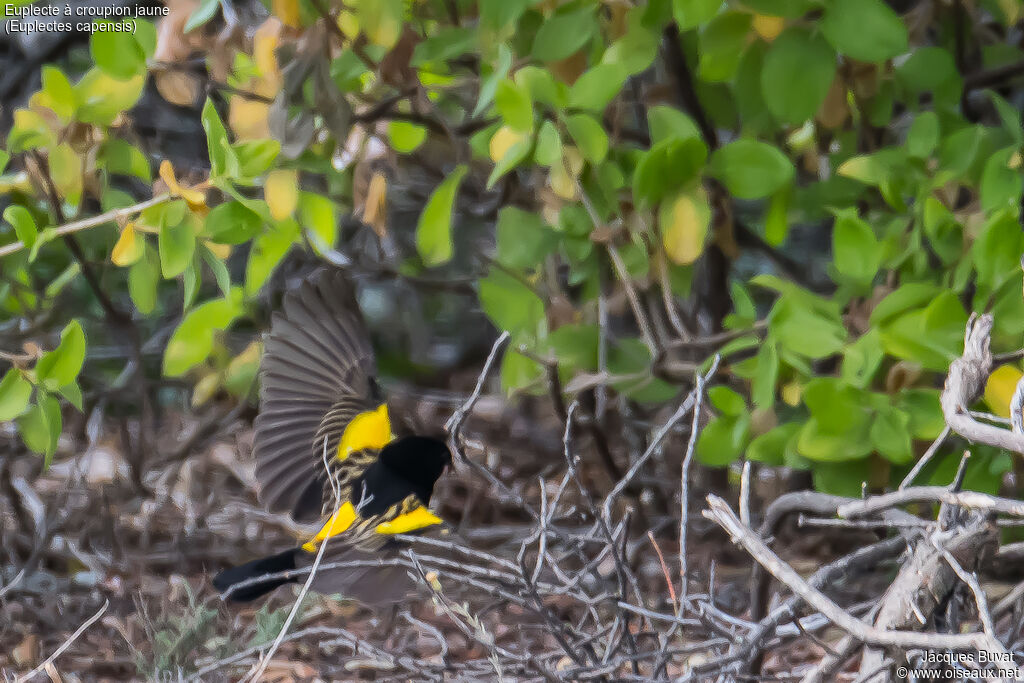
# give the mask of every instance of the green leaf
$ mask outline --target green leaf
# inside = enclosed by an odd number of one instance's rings
[[[972,256],[978,275],[979,284],[986,286],[991,290],[995,290],[1005,282],[1010,276],[1019,272],[1021,254],[1024,249],[1024,234],[1019,223],[1011,212],[1002,212],[992,217],[986,224],[972,246]]]
[[[526,88],[518,85],[510,79],[505,79],[498,84],[495,96],[495,108],[510,128],[523,132],[532,132],[534,123],[533,107],[529,92]]]
[[[330,76],[340,91],[345,92],[359,91],[362,87],[361,77],[368,72],[368,66],[350,49],[344,49],[340,55],[331,61],[330,68]]]
[[[229,201],[217,206],[207,215],[204,225],[204,232],[212,241],[223,244],[240,244],[248,241],[258,233],[264,223],[260,216],[238,201]]]
[[[1004,99],[994,91],[989,91],[989,96],[998,113],[1004,129],[1010,134],[1015,144],[1019,147],[1024,145],[1024,128],[1022,128],[1020,113]],[[0,164],[0,170],[2,170],[2,164]]]
[[[128,283],[130,296],[139,312],[145,315],[150,314],[155,309],[157,301],[157,293],[160,276],[160,272],[158,259],[152,248],[147,245],[142,258],[138,259],[130,268]]]
[[[1016,207],[1020,205],[1022,192],[1024,188],[1024,180],[1019,169],[1011,167],[1012,160],[1017,154],[1017,147],[1008,147],[993,153],[985,164],[981,179],[980,192],[982,209],[988,213],[1004,208]]]
[[[188,33],[206,23],[215,16],[220,8],[220,0],[200,0],[199,4],[189,17],[184,27],[184,33]]]
[[[76,118],[84,123],[89,123],[105,127],[109,125],[123,112],[131,108],[141,96],[146,80],[141,73],[126,81],[116,79],[98,68],[92,68],[74,86],[76,101],[80,104]]]
[[[785,464],[785,453],[800,428],[800,424],[795,422],[783,424],[753,439],[748,446],[746,453],[747,459],[757,462],[761,462],[771,466],[781,466]]]
[[[946,426],[940,403],[940,391],[936,389],[908,389],[901,392],[898,398],[897,407],[910,417],[909,431],[915,439],[935,440]]]
[[[795,174],[791,161],[777,148],[761,141],[742,139],[730,143],[716,150],[711,157],[709,169],[714,176],[723,182],[731,194],[741,199],[757,199],[770,195],[790,182]]]
[[[808,0],[745,0],[743,4],[750,9],[764,15],[792,18],[799,17],[806,13],[810,8],[812,3]]]
[[[936,285],[928,283],[909,283],[902,285],[879,302],[872,311],[868,323],[873,327],[878,327],[892,321],[899,315],[923,306],[944,291]]]
[[[152,171],[149,163],[144,155],[138,148],[123,140],[115,138],[109,138],[103,144],[100,151],[100,158],[103,165],[109,173],[134,176],[148,183],[152,181]]]
[[[701,134],[699,128],[690,116],[676,108],[664,105],[657,105],[648,109],[647,116],[652,146],[673,137],[680,139],[695,138],[700,138]]]
[[[930,156],[937,146],[940,138],[940,129],[938,116],[933,111],[927,111],[919,114],[915,117],[907,134],[906,145],[908,153],[913,157],[920,158],[926,158]]]
[[[360,0],[355,6],[359,25],[362,31],[374,45],[389,49],[393,47],[401,35],[404,16],[404,4],[402,0]]]
[[[83,398],[80,387],[74,382],[58,389],[58,393],[74,406],[81,412],[83,411]]]
[[[14,419],[23,413],[28,406],[32,391],[32,384],[23,377],[22,373],[16,368],[10,368],[0,382],[0,422],[5,422]]]
[[[862,457],[843,462],[815,462],[813,469],[813,481],[815,489],[823,493],[855,498],[859,498],[862,493],[862,484],[870,480],[871,474],[870,459]]]
[[[765,214],[765,239],[769,245],[777,246],[783,243],[788,235],[789,227],[788,213],[793,194],[793,189],[791,185],[787,185],[775,192],[772,196]]]
[[[211,251],[207,245],[203,244],[199,250],[200,255],[211,271],[223,296],[228,297],[230,293],[231,282],[229,273],[225,262],[219,258]]]
[[[417,249],[426,266],[436,266],[446,263],[452,258],[453,250],[451,228],[453,207],[459,186],[468,169],[465,165],[458,165],[433,192],[417,223],[416,236]]]
[[[534,291],[517,279],[499,269],[492,268],[486,277],[482,278],[478,284],[481,307],[498,329],[509,331],[515,339],[532,338],[537,334],[544,317],[544,304]]]
[[[765,103],[774,116],[783,122],[798,125],[814,117],[829,91],[836,74],[836,56],[829,44],[818,34],[799,26],[792,26],[784,31],[772,44],[766,55],[761,74],[762,93]]]
[[[608,138],[602,126],[592,116],[585,114],[574,114],[566,119],[566,127],[576,143],[584,158],[594,164],[599,164],[605,159],[609,145]]]
[[[162,274],[166,280],[180,275],[191,264],[196,242],[196,238],[192,221],[184,220],[179,223],[173,224],[165,222],[160,227],[158,237],[158,245]]]
[[[537,214],[509,206],[500,209],[497,226],[497,250],[496,257],[499,263],[510,268],[528,270],[539,269],[547,255],[551,253],[557,244],[557,235]]]
[[[478,98],[472,113],[473,118],[477,117],[493,101],[498,85],[507,75],[512,63],[512,53],[506,44],[500,44],[498,47],[496,64],[490,65],[485,62],[482,66],[482,78]]]
[[[724,415],[734,417],[739,416],[747,412],[747,407],[744,399],[741,395],[725,386],[716,386],[708,389],[707,394],[709,401],[718,411]]]
[[[884,357],[884,353],[878,328],[873,328],[844,349],[841,376],[843,380],[853,386],[860,388],[867,388],[871,383],[874,376],[881,364]]]
[[[560,135],[554,123],[547,119],[542,125],[538,133],[534,154],[534,161],[540,165],[549,168],[561,162],[563,153]],[[514,148],[509,150],[506,157],[513,153]],[[524,149],[528,149],[528,145],[524,145]]]
[[[208,98],[205,103],[201,114],[201,121],[207,137],[207,146],[211,165],[210,178],[220,177],[235,178],[240,175],[240,169],[237,157],[229,142],[227,132],[212,100]]]
[[[48,390],[55,390],[71,383],[75,380],[81,369],[85,358],[86,348],[85,336],[80,324],[77,320],[72,320],[63,330],[61,334],[61,341],[57,348],[44,354],[35,366],[36,377]]]
[[[262,175],[269,170],[280,153],[281,145],[277,140],[253,140],[234,143],[231,147],[238,161],[240,178],[254,178]]]
[[[55,135],[44,118],[37,112],[27,109],[17,109],[14,113],[14,121],[7,138],[7,152],[14,154],[40,147],[46,147],[55,144]]]
[[[821,312],[809,308],[802,302],[791,296],[783,296],[776,303],[769,317],[769,327],[783,348],[799,355],[814,359],[828,357],[840,351],[846,338],[846,330],[838,319],[826,316]]]
[[[750,430],[750,417],[746,414],[736,417],[724,416],[715,419],[705,426],[698,439],[696,450],[697,459],[702,463],[709,466],[722,466],[729,465],[740,457],[749,438]]]
[[[48,467],[56,450],[62,426],[62,421],[59,403],[54,397],[44,394],[37,396],[37,403],[31,406],[27,412],[17,419],[19,430],[26,445],[32,450],[45,456],[44,467]]]
[[[752,16],[749,12],[729,11],[714,17],[700,34],[700,56],[698,66],[698,73],[701,79],[708,82],[728,81],[732,79],[736,72],[751,29]]]
[[[624,68],[615,64],[600,64],[590,69],[579,77],[569,90],[568,103],[570,107],[589,110],[596,112],[602,112],[620,91],[628,74]]]
[[[163,360],[163,374],[168,377],[178,377],[205,360],[213,349],[214,333],[228,328],[241,313],[240,297],[235,290],[232,297],[208,301],[196,307],[187,313],[168,341]]]
[[[42,68],[41,76],[42,87],[31,99],[32,104],[39,104],[50,109],[66,124],[74,115],[77,103],[72,86],[66,75],[58,67],[47,65]]]
[[[832,242],[833,265],[840,276],[862,287],[870,285],[881,264],[882,248],[870,226],[856,215],[854,210],[850,209],[839,213],[833,229]]]
[[[722,4],[722,0],[672,0],[672,15],[680,31],[691,29],[706,23],[716,15]]]
[[[677,190],[695,178],[702,168],[707,157],[707,147],[701,140],[694,138],[684,139],[670,138],[655,145],[642,155],[634,172],[632,190],[638,204],[650,206],[658,202],[670,192]]]
[[[939,162],[941,168],[950,172],[957,177],[965,176],[971,171],[984,147],[986,130],[984,126],[976,125],[962,128],[951,133],[943,141],[940,149]]]
[[[860,61],[877,62],[888,60],[907,51],[908,39],[906,27],[898,14],[881,0],[826,0],[824,16],[819,25],[825,37],[839,53]]]
[[[489,191],[498,180],[507,173],[514,169],[528,157],[533,145],[531,138],[526,136],[508,148],[501,160],[496,164],[489,177],[486,186]]]
[[[271,226],[268,230],[257,236],[253,241],[246,268],[245,283],[245,295],[250,298],[258,292],[291,248],[300,233],[299,226],[293,218]]]
[[[950,362],[961,354],[963,345],[963,331],[968,317],[956,293],[951,290],[934,290],[925,307],[908,311],[893,318],[880,327],[881,337],[886,353],[896,357],[916,362],[926,369],[946,372]]]
[[[567,104],[568,98],[568,88],[565,84],[555,80],[550,71],[533,65],[529,65],[515,71],[514,80],[516,84],[525,88],[533,100],[547,105],[557,110],[564,108]]]
[[[634,11],[628,15],[629,20],[629,27],[626,34],[614,42],[604,53],[600,64],[616,65],[624,69],[627,75],[634,75],[642,72],[652,65],[657,55],[659,40],[658,34],[644,26],[641,21],[633,20],[634,17],[640,18],[640,14]]]
[[[327,198],[311,192],[301,192],[299,200],[299,223],[302,227],[316,235],[327,247],[332,248],[337,244],[338,229],[337,208],[334,202]]]
[[[476,31],[467,28],[457,27],[447,27],[439,29],[425,40],[416,45],[410,64],[415,67],[433,62],[438,63],[443,62],[471,51],[475,46],[478,36]]]
[[[543,366],[532,359],[518,353],[515,349],[509,348],[504,352],[500,370],[502,387],[505,392],[510,394],[538,383],[545,377],[545,370]]]
[[[388,125],[388,137],[391,148],[397,152],[402,153],[410,153],[419,148],[426,138],[427,134],[427,129],[420,125],[402,121],[391,121]]]
[[[13,204],[4,210],[3,217],[14,229],[16,235],[26,248],[32,248],[38,236],[38,231],[34,220],[30,212],[24,206]]]
[[[913,461],[914,457],[912,449],[909,427],[910,420],[907,414],[895,408],[890,407],[878,412],[872,421],[870,429],[870,437],[872,445],[883,457],[897,465],[907,464]]]
[[[914,95],[931,91],[939,102],[953,104],[959,101],[963,84],[951,52],[943,48],[926,46],[915,49],[907,60],[896,67],[897,80]]]
[[[546,62],[561,60],[569,56],[584,46],[593,35],[596,28],[595,13],[596,5],[586,4],[576,10],[557,12],[546,19],[541,25],[534,38],[531,53],[535,59]]]
[[[83,187],[83,172],[82,159],[76,151],[67,143],[63,143],[51,148],[49,154],[50,175],[60,197],[73,207],[77,207],[81,198]]]
[[[770,340],[762,343],[756,357],[756,368],[751,381],[751,398],[755,406],[764,409],[769,409],[774,405],[780,365],[780,360],[776,344]]]
[[[113,78],[123,81],[144,73],[146,69],[146,58],[144,50],[131,31],[102,30],[93,32],[90,37],[90,51],[97,66]],[[98,23],[112,24],[116,22],[102,21]],[[121,27],[131,25],[121,21]]]

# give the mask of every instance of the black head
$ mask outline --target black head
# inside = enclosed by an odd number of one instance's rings
[[[367,505],[362,508],[364,514],[379,514],[389,506],[402,500],[410,494],[414,494],[425,504],[429,504],[434,485],[446,467],[451,464],[451,454],[445,442],[433,438],[418,436],[407,436],[394,441],[383,448],[379,457],[354,484],[355,496],[361,500],[363,490],[372,495]]]

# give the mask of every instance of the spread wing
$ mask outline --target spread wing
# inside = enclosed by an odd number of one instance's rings
[[[272,512],[288,512],[298,521],[311,521],[321,516],[327,480],[322,453],[326,437],[329,457],[333,456],[346,427],[358,414],[377,408],[383,401],[375,379],[375,364],[372,347],[350,285],[340,272],[322,269],[285,296],[282,309],[273,316],[261,368],[260,412],[255,422],[254,451],[261,501]]]

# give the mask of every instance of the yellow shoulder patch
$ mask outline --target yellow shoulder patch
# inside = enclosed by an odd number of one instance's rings
[[[420,506],[407,513],[400,515],[391,521],[378,524],[375,529],[378,534],[401,534],[425,528],[436,524],[440,524],[444,521],[438,517],[425,507]]]
[[[332,516],[312,540],[303,545],[303,549],[309,552],[315,552],[320,541],[326,538],[337,535],[347,530],[353,523],[357,516],[355,509],[351,502],[345,502]]]
[[[381,449],[394,438],[391,428],[387,405],[382,403],[378,408],[358,414],[347,425],[342,435],[336,455],[337,459],[344,460],[353,452],[368,448]]]

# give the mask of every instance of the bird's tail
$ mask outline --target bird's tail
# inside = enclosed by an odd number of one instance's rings
[[[281,585],[298,581],[297,577],[276,577],[255,581],[232,591],[232,586],[260,577],[296,569],[296,555],[302,552],[301,548],[292,548],[281,553],[258,559],[223,571],[214,577],[212,584],[222,594],[230,592],[225,599],[232,602],[250,602],[270,592]]]

